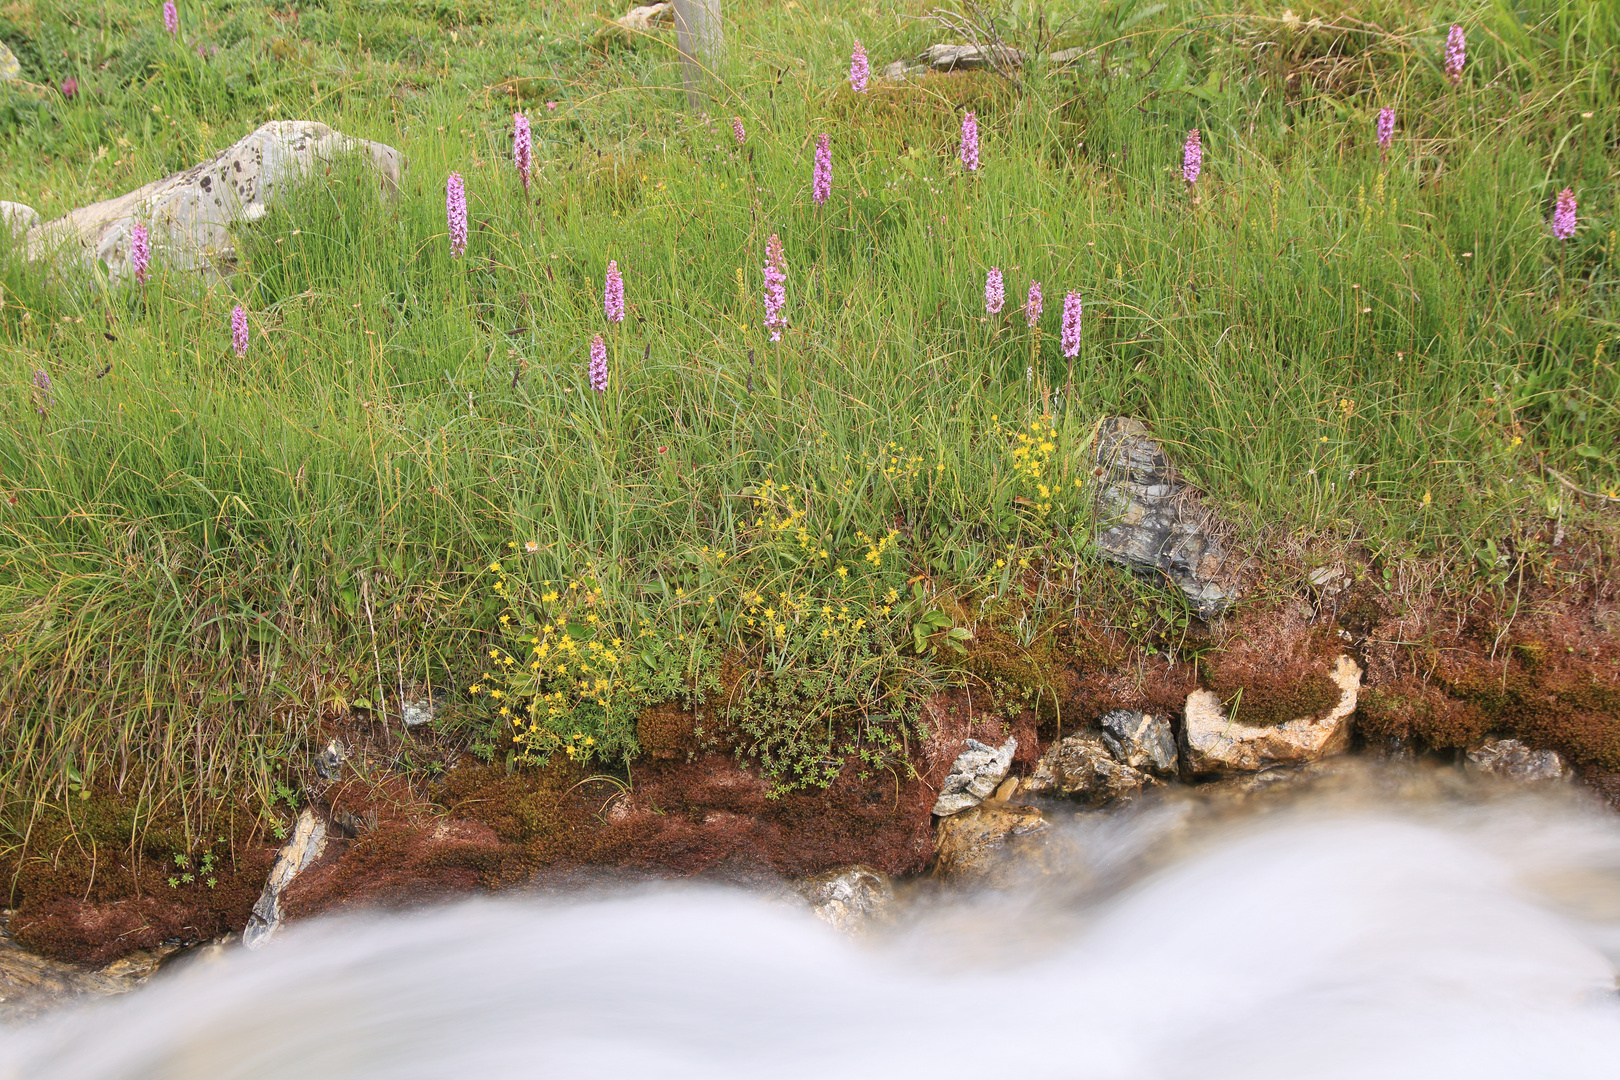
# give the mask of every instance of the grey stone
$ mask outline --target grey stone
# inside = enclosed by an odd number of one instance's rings
[[[1177,750],[1174,735],[1168,718],[1148,714],[1135,710],[1113,710],[1100,718],[1103,741],[1116,761],[1135,769],[1163,776],[1173,776],[1176,770]]]
[[[675,5],[670,1],[633,7],[630,11],[601,27],[594,35],[593,42],[598,49],[614,44],[634,47],[659,31],[675,28]]]
[[[4,43],[0,41],[0,82],[15,80],[20,78],[21,72],[20,64],[14,53]]]
[[[326,839],[325,825],[311,810],[305,809],[296,821],[292,834],[279,851],[261,895],[254,905],[243,933],[242,942],[248,949],[259,949],[270,941],[281,923],[279,896],[295,878],[324,851]]]
[[[185,270],[229,270],[235,257],[231,228],[264,217],[282,189],[311,172],[316,164],[353,153],[369,163],[385,190],[398,190],[404,159],[395,148],[341,134],[323,124],[307,121],[275,121],[265,124],[209,160],[115,198],[77,209],[64,216],[28,230],[25,248],[30,259],[74,252],[87,263],[103,262],[113,282],[129,271],[129,236],[137,221],[146,224],[154,263]]]
[[[1061,795],[1091,806],[1097,806],[1128,801],[1141,793],[1145,788],[1158,785],[1158,781],[1146,773],[1117,760],[1101,737],[1090,734],[1078,734],[1067,737],[1050,747],[1040,760],[1033,774],[1020,784],[1019,794]]]
[[[435,715],[435,702],[429,698],[417,701],[404,703],[402,710],[402,719],[405,726],[409,728],[431,723]]]
[[[1138,571],[1170,579],[1183,593],[1191,607],[1202,616],[1220,613],[1236,598],[1236,588],[1226,577],[1226,555],[1219,536],[1221,527],[1214,515],[1203,508],[1197,494],[1171,466],[1161,446],[1149,436],[1148,429],[1136,419],[1113,417],[1103,420],[1095,444],[1098,546],[1102,556]]]
[[[1343,751],[1349,744],[1351,715],[1355,712],[1362,670],[1349,655],[1339,655],[1328,674],[1340,690],[1340,699],[1321,717],[1301,717],[1278,724],[1251,724],[1229,718],[1218,696],[1209,690],[1195,690],[1187,698],[1183,731],[1183,761],[1192,774],[1203,775],[1257,771],[1281,765],[1298,765]]]
[[[346,755],[344,746],[339,740],[333,739],[316,757],[314,763],[317,775],[322,781],[329,781],[335,779],[339,774],[341,767]]]
[[[1334,563],[1313,570],[1306,576],[1307,584],[1319,595],[1325,598],[1336,596],[1353,583],[1343,563]]]
[[[958,755],[940,789],[932,813],[943,817],[961,812],[980,803],[990,795],[1007,775],[1017,746],[1016,738],[1010,736],[999,748],[993,748],[970,738],[966,740],[966,748]]]
[[[1021,51],[1006,45],[984,46],[965,44],[935,43],[912,58],[893,61],[883,71],[883,77],[891,81],[899,81],[920,76],[929,71],[962,71],[1000,68],[1004,73],[1023,68],[1027,58]],[[1090,50],[1077,47],[1056,51],[1045,56],[1048,67],[1059,69],[1071,67],[1082,59]]]
[[[795,891],[808,902],[814,915],[842,931],[859,931],[872,921],[885,918],[896,896],[887,875],[867,867],[856,865],[819,875],[794,884]]]
[[[1524,783],[1565,781],[1572,778],[1573,773],[1555,750],[1534,750],[1518,739],[1490,739],[1467,751],[1466,758],[1469,770]]]
[[[0,222],[6,226],[13,240],[21,240],[29,230],[40,223],[41,219],[37,211],[24,204],[8,201],[0,201]]]

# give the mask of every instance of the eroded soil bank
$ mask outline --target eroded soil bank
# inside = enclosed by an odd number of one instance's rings
[[[1209,689],[1246,724],[1266,725],[1322,714],[1338,697],[1330,666],[1346,655],[1365,673],[1346,735],[1333,752],[1454,757],[1491,736],[1557,751],[1585,783],[1620,808],[1620,602],[1601,550],[1582,550],[1580,576],[1550,568],[1540,579],[1522,575],[1495,594],[1451,602],[1404,569],[1346,563],[1291,589],[1256,590],[1224,620],[1131,640],[1109,612],[1080,610],[1024,645],[997,625],[981,625],[959,666],[960,685],[927,701],[921,718],[927,735],[906,746],[904,758],[871,766],[851,761],[829,787],[778,793],[723,732],[699,739],[693,715],[664,706],[642,719],[643,757],[612,774],[583,770],[560,758],[543,768],[510,770],[446,749],[443,773],[398,775],[373,764],[388,734],[351,716],[329,718],[321,735],[348,748],[342,764],[323,778],[312,764],[302,778],[304,800],[325,822],[329,843],[281,897],[288,919],[368,906],[399,907],[521,885],[566,887],[577,880],[695,877],[744,883],[797,879],[858,863],[900,877],[934,869],[938,823],[931,813],[941,784],[969,737],[987,744],[1018,742],[1009,776],[1027,778],[1055,741],[1090,729],[1111,709],[1133,709],[1166,717],[1182,740],[1188,694]],[[250,811],[225,809],[201,850],[180,823],[113,791],[98,790],[33,821],[25,849],[3,867],[11,887],[9,930],[19,944],[48,957],[97,966],[131,953],[241,932],[281,843]],[[1220,774],[1191,775],[1183,760],[1181,783],[1207,782]]]

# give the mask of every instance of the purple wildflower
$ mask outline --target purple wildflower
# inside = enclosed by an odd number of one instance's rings
[[[1036,327],[1042,314],[1043,306],[1041,287],[1039,281],[1031,281],[1024,309],[1027,325],[1031,328]]]
[[[1571,188],[1567,187],[1557,194],[1552,220],[1552,232],[1558,240],[1566,240],[1573,235],[1577,224],[1577,204],[1575,196]]]
[[[1447,77],[1454,86],[1460,82],[1466,58],[1466,48],[1464,30],[1458,25],[1452,25],[1448,33],[1444,56],[1444,68]]]
[[[1183,164],[1183,178],[1190,187],[1196,183],[1201,172],[1203,154],[1199,129],[1194,128],[1189,131],[1184,145]]]
[[[860,41],[856,40],[854,44],[849,74],[850,85],[856,93],[867,93],[870,70],[867,55]]]
[[[588,376],[591,388],[600,394],[605,393],[608,383],[607,351],[602,335],[596,334],[590,344],[590,360],[588,370]]]
[[[1063,355],[1069,359],[1078,355],[1081,343],[1081,327],[1082,303],[1080,294],[1074,290],[1066,294],[1063,309],[1061,339]]]
[[[239,304],[233,307],[231,315],[232,345],[237,357],[245,357],[249,343],[249,334],[246,310]]]
[[[966,111],[962,120],[961,133],[960,158],[967,171],[977,171],[979,164],[979,134],[975,113]]]
[[[786,275],[781,240],[773,233],[766,246],[767,260],[763,270],[764,284],[763,302],[765,310],[764,325],[770,332],[770,341],[780,341],[782,331],[786,324],[784,316]]]
[[[178,13],[175,0],[164,0],[162,11],[163,24],[166,31],[172,36],[177,35],[179,26]]]
[[[744,145],[746,141],[746,132],[740,117],[734,117],[733,122],[733,131],[735,142],[740,147]]]
[[[69,76],[62,81],[61,88],[61,93],[65,99],[70,101],[77,96],[79,85],[75,77]]]
[[[465,252],[468,241],[468,230],[467,207],[463,179],[459,173],[452,172],[447,179],[447,221],[452,257],[458,257]]]
[[[604,291],[604,309],[606,317],[610,322],[619,323],[625,319],[624,292],[623,281],[616,260],[610,260],[607,270]]]
[[[45,369],[36,369],[33,378],[33,384],[35,392],[35,404],[36,410],[41,416],[45,416],[54,404],[51,379]]]
[[[1391,145],[1393,137],[1395,124],[1395,112],[1393,108],[1384,107],[1380,110],[1377,120],[1376,130],[1377,134],[1377,144],[1386,151]]]
[[[137,222],[132,227],[130,239],[130,258],[131,266],[137,282],[144,285],[147,280],[150,261],[150,251],[148,231],[144,224]]]
[[[519,113],[513,116],[513,133],[514,161],[519,173],[525,192],[529,190],[532,165],[532,135],[530,125],[526,115]]]
[[[818,139],[815,158],[812,193],[813,201],[818,205],[824,204],[830,195],[832,166],[830,150],[830,136],[823,132]]]
[[[999,315],[1003,309],[1005,298],[1004,281],[1002,271],[996,267],[992,267],[987,271],[985,286],[985,307],[988,315]]]

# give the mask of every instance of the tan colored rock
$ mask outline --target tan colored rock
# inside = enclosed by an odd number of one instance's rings
[[[1046,872],[1051,861],[1050,840],[1051,827],[1038,808],[999,803],[985,803],[940,821],[936,841],[935,876],[951,883],[996,886],[1012,884],[1033,874]]]
[[[322,124],[309,121],[275,121],[265,124],[209,160],[115,198],[84,207],[27,231],[26,250],[31,259],[63,252],[76,254],[88,263],[103,262],[114,282],[128,271],[130,232],[138,221],[148,227],[154,264],[184,269],[228,269],[235,255],[231,227],[262,218],[285,187],[310,173],[316,163],[355,153],[372,167],[386,190],[397,191],[405,159],[392,147],[344,135]]]
[[[1200,775],[1255,771],[1279,765],[1297,765],[1344,751],[1350,739],[1350,718],[1355,709],[1363,670],[1347,655],[1337,657],[1328,675],[1340,689],[1340,699],[1320,717],[1302,717],[1279,724],[1250,724],[1230,719],[1216,694],[1207,690],[1196,690],[1187,698],[1183,734],[1183,761],[1192,773]]]
[[[8,201],[0,201],[0,223],[6,226],[13,240],[21,240],[28,230],[39,224],[41,220],[40,215],[31,207],[20,203]]]
[[[896,896],[887,875],[867,867],[858,865],[828,872],[797,883],[792,888],[807,901],[816,916],[841,931],[858,932],[874,921],[886,918]]]
[[[325,824],[310,810],[305,808],[296,821],[293,831],[278,854],[260,898],[256,901],[243,932],[242,943],[249,949],[259,949],[272,938],[281,923],[280,898],[287,886],[324,851],[326,842]]]
[[[1091,734],[1078,734],[1066,738],[1050,747],[1037,764],[1035,772],[1021,784],[1020,793],[1027,795],[1042,794],[1066,796],[1089,806],[1098,806],[1127,801],[1140,794],[1145,787],[1156,786],[1159,782],[1147,773],[1117,761],[1102,737]]]

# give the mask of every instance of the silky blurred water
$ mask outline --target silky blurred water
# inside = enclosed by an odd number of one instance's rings
[[[0,1030],[0,1076],[8,1080],[223,1080],[253,1078],[876,1077],[1206,1078],[1605,1077],[1620,1075],[1620,817],[1569,789],[1524,794],[1412,767],[1357,766],[1296,794],[1247,799],[1176,794],[1121,813],[1082,815],[1062,827],[1063,868],[1008,892],[964,895],[922,888],[903,900],[894,924],[853,939],[783,902],[716,888],[670,887],[566,899],[533,896],[462,903],[409,916],[370,916],[293,926],[266,949],[182,968],[133,994],[85,1006],[30,1027]]]

